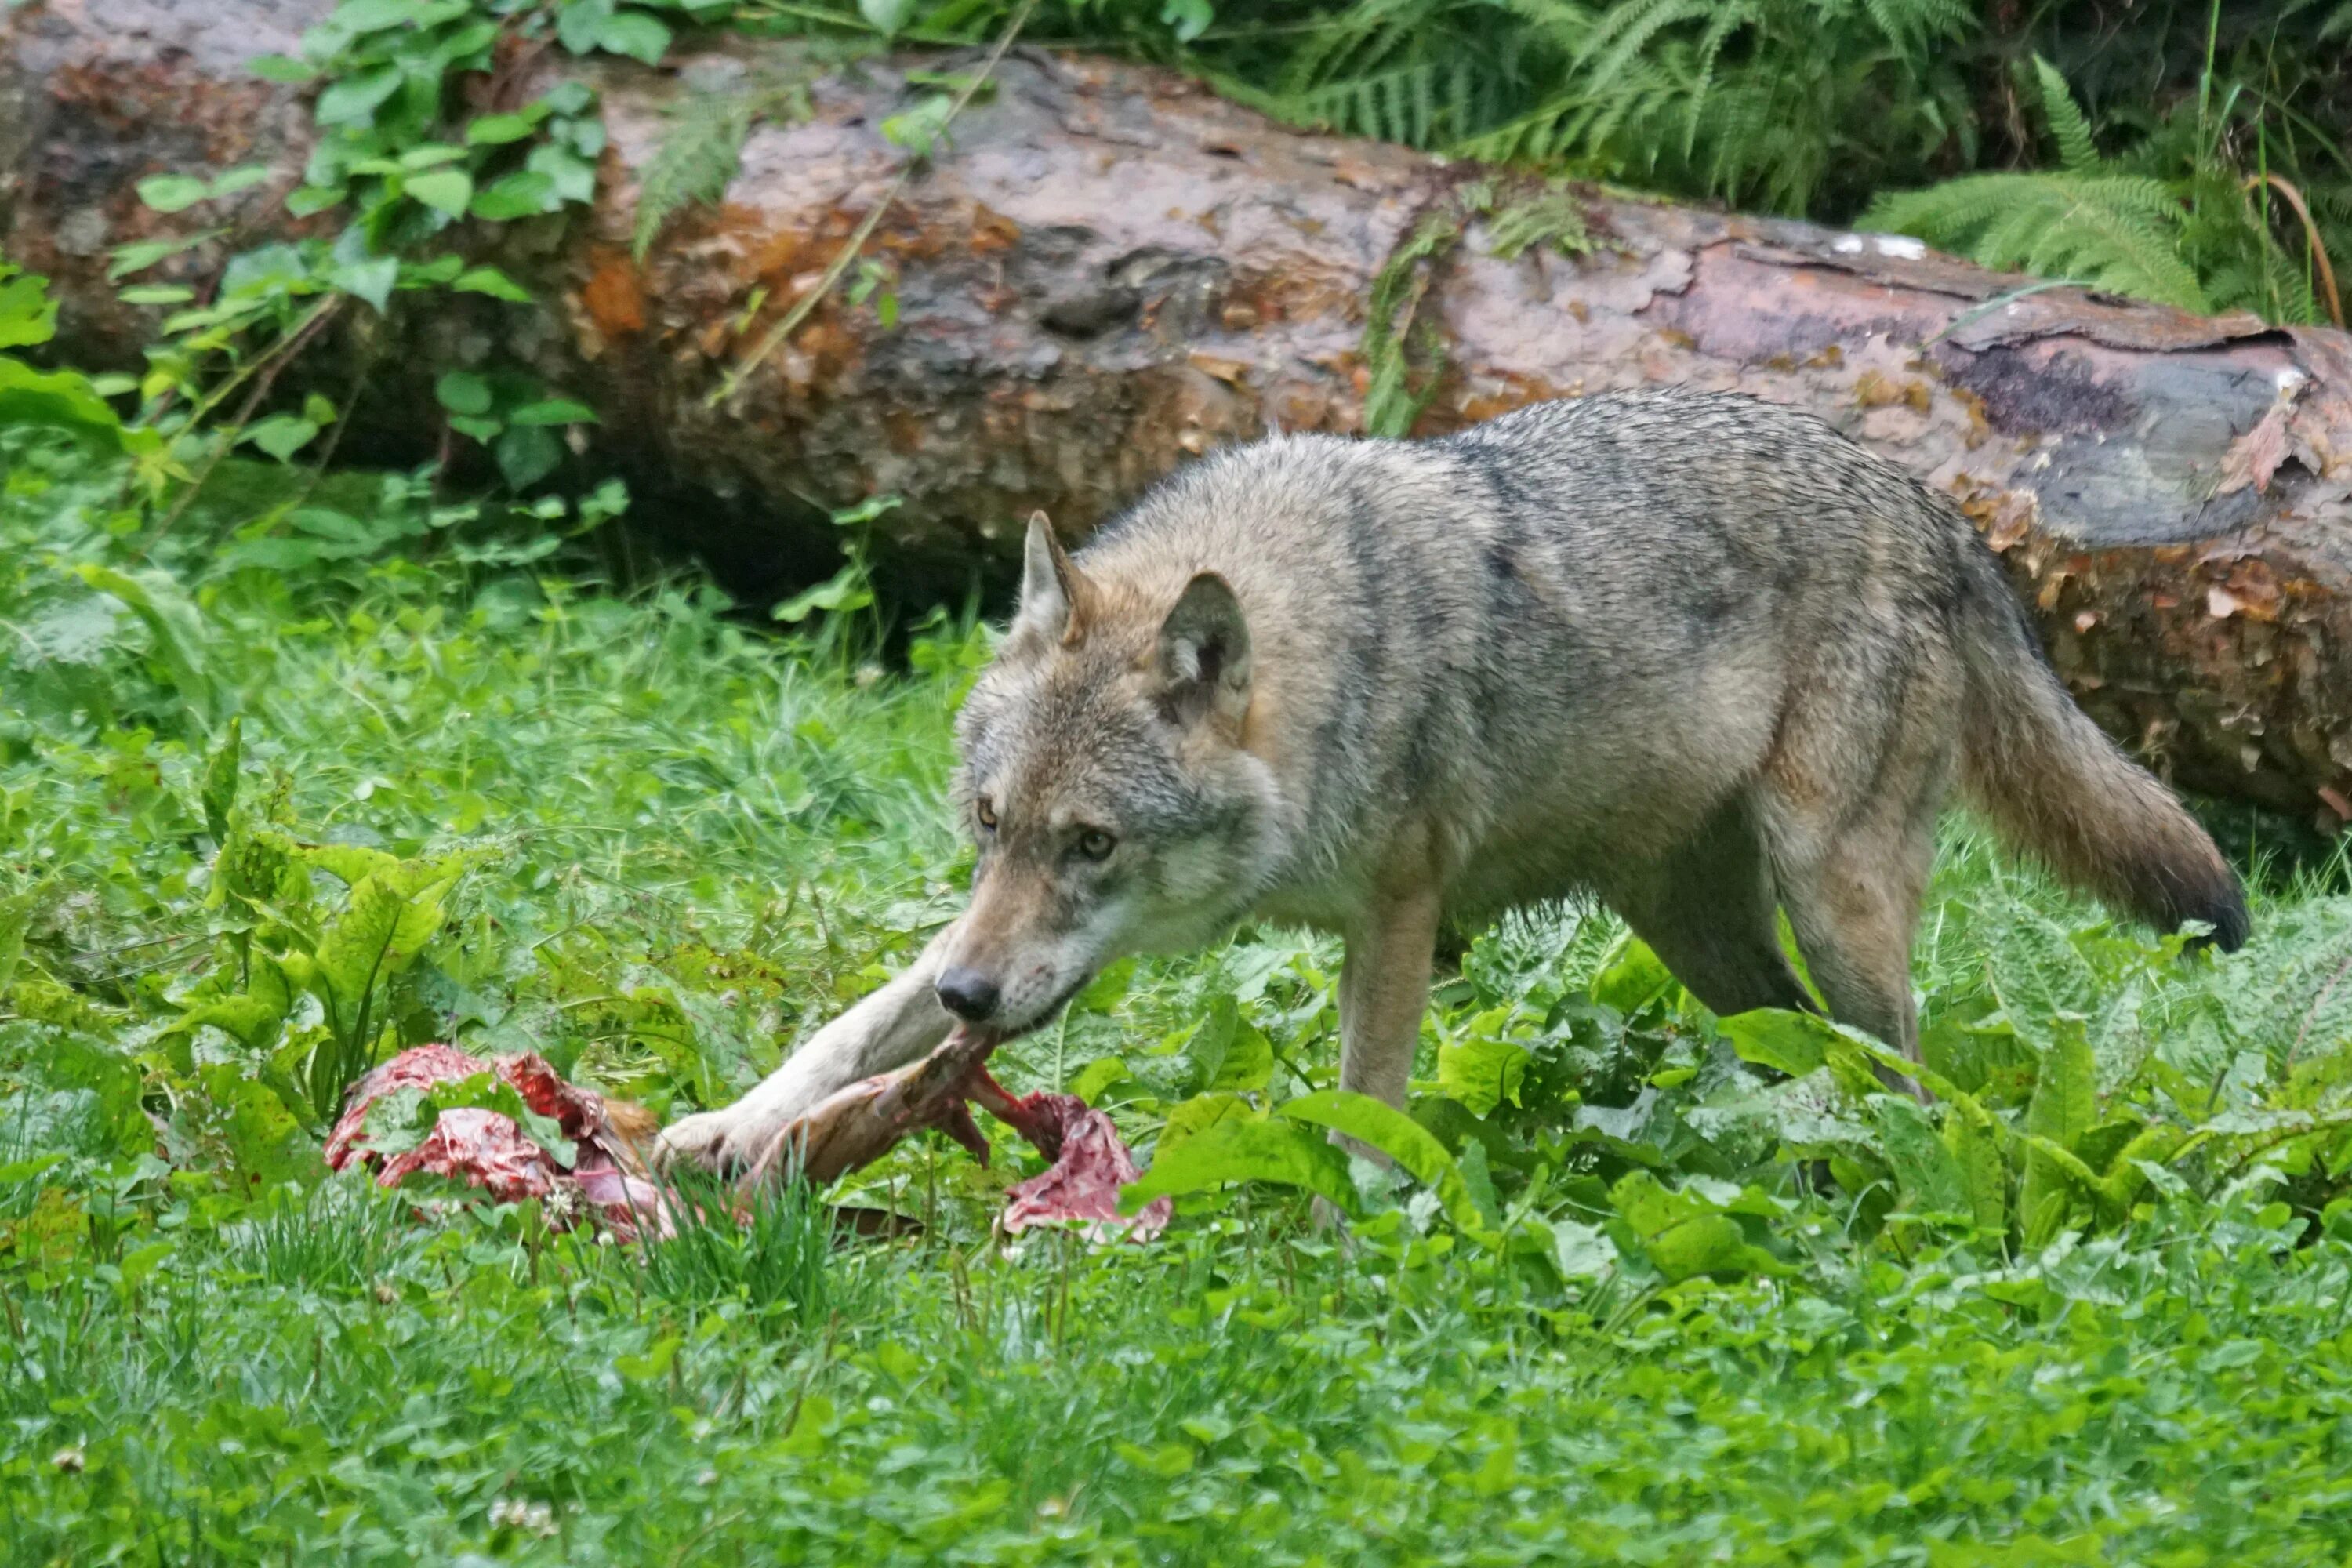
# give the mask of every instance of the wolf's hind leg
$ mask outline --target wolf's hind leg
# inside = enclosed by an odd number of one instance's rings
[[[1665,856],[1612,878],[1603,896],[1684,985],[1713,1012],[1726,1016],[1761,1007],[1806,1008],[1810,1002],[1779,943],[1774,918],[1775,900],[1770,868],[1745,800],[1737,798],[1722,806],[1688,842]]]
[[[1796,811],[1779,811],[1767,817],[1782,900],[1809,968],[1834,1018],[1873,1034],[1913,1061],[1919,1060],[1916,1016],[1910,984],[1911,945],[1933,857],[1934,806],[1887,805],[1867,809],[1862,819],[1833,823]],[[1916,1092],[1908,1082],[1894,1086]]]

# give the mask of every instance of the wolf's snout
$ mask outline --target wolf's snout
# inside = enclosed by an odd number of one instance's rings
[[[939,1002],[948,1010],[969,1022],[985,1022],[996,1010],[1001,995],[1000,986],[987,976],[967,965],[948,969],[934,984]]]

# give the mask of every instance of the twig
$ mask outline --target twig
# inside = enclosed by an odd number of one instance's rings
[[[747,378],[788,338],[838,283],[928,156],[928,151],[911,156],[833,259],[815,285],[764,335],[752,353],[737,363],[706,400],[706,406],[716,407],[734,396]],[[1034,8],[1035,0],[1025,0],[1008,23],[980,68],[961,88],[934,132],[934,145],[993,72]]]
[[[299,506],[308,501],[321,481],[335,456],[341,442],[362,397],[377,356],[373,343],[362,358],[344,403],[304,487],[295,499],[294,505]]]
[[[2267,184],[2280,193],[2300,219],[2305,234],[2309,254],[2315,264],[2323,290],[2323,300],[2333,325],[2343,329],[2346,321],[2331,262],[2311,214],[2299,189],[2281,175],[2272,172],[2247,177],[2242,188],[2249,191],[2260,184]]]
[[[347,296],[337,294],[320,303],[289,337],[282,341],[256,368],[264,367],[229,428],[224,433],[208,458],[152,535],[133,552],[133,560],[142,560],[190,508],[217,466],[223,460],[273,386],[277,377],[337,311]]]

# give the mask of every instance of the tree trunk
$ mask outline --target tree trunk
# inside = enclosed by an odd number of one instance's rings
[[[808,118],[755,128],[722,205],[679,214],[640,265],[631,255],[640,177],[686,94],[747,90],[806,61],[792,44],[730,39],[677,49],[664,70],[547,54],[530,69],[575,72],[599,88],[610,133],[593,215],[461,237],[541,289],[541,308],[440,296],[383,328],[373,420],[421,450],[436,437],[426,368],[516,357],[603,413],[597,451],[700,498],[706,542],[740,558],[805,549],[814,511],[888,493],[903,502],[874,523],[875,550],[908,572],[1012,557],[1027,511],[1043,507],[1075,538],[1187,456],[1276,429],[1358,430],[1381,356],[1366,354],[1368,302],[1386,277],[1423,433],[1446,430],[1535,399],[1665,383],[1734,389],[1810,408],[1956,498],[2008,561],[2076,696],[2114,732],[2190,785],[2338,822],[2352,817],[2352,348],[2346,334],[2200,317],[1986,272],[1899,240],[1546,187],[1396,148],[1288,131],[1162,70],[1016,49],[884,216],[866,248],[887,279],[858,301],[836,288],[730,398],[709,401],[728,370],[810,289],[907,162],[879,128],[910,101],[913,59],[886,57],[814,79]],[[330,0],[38,0],[0,20],[0,158],[7,254],[58,281],[71,354],[131,361],[160,314],[118,304],[104,274],[111,246],[227,223],[232,231],[159,269],[201,284],[232,247],[296,227],[279,205],[310,137],[303,95],[243,75],[248,55],[287,49]],[[268,161],[283,177],[201,212],[163,216],[140,207],[138,178]],[[1581,219],[1591,250],[1504,243],[1546,205]],[[1460,239],[1407,255],[1456,219]]]

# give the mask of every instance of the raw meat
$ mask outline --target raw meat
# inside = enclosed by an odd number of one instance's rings
[[[325,1144],[329,1168],[341,1170],[356,1160],[377,1170],[378,1184],[389,1188],[419,1171],[466,1181],[506,1203],[533,1197],[548,1201],[550,1216],[593,1215],[621,1239],[633,1239],[643,1227],[667,1237],[675,1229],[661,1191],[646,1175],[632,1146],[612,1128],[602,1096],[565,1082],[544,1059],[531,1053],[486,1061],[444,1044],[411,1047],[362,1078],[347,1095],[345,1109]],[[422,1143],[387,1159],[367,1144],[365,1123],[370,1105],[394,1090],[464,1080],[488,1070],[512,1086],[531,1111],[553,1121],[577,1151],[568,1171],[511,1117],[475,1106],[445,1109]]]

